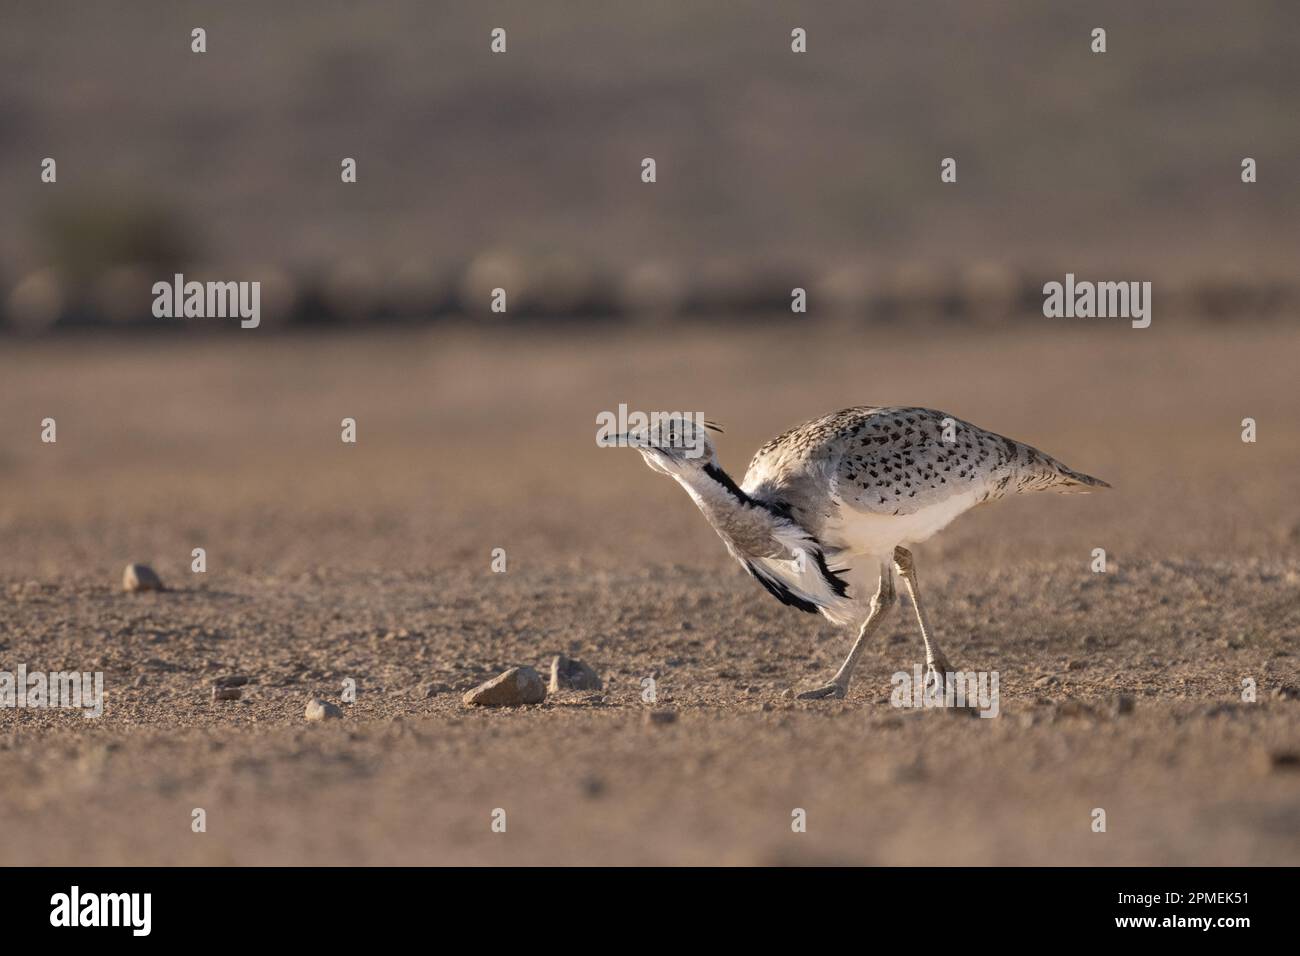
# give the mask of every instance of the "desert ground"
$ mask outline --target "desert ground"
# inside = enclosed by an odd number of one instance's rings
[[[83,334],[0,341],[0,669],[103,671],[108,704],[99,720],[56,710],[0,709],[0,864],[1300,864],[1300,430],[1295,403],[1300,334],[1277,325],[1197,325],[1159,314],[1147,331],[1114,322],[1023,319],[999,328],[799,323],[427,327],[376,331]],[[627,450],[596,447],[595,416],[625,401],[631,408],[699,411],[724,424],[719,456],[737,479],[761,441],[804,419],[854,403],[934,406],[1042,449],[1115,486],[1090,496],[1027,495],[978,508],[914,552],[938,636],[956,666],[1000,673],[1000,716],[891,707],[891,675],[922,662],[921,639],[904,598],[863,657],[847,700],[797,701],[790,693],[826,679],[847,651],[850,635],[774,602],[730,558],[685,494]],[[598,670],[603,690],[555,694],[536,707],[467,708],[461,694],[511,665],[545,668],[561,652]],[[123,593],[120,574],[129,560],[151,564],[170,588],[163,593]],[[343,718],[311,724],[303,709],[312,696],[340,704]],[[241,700],[213,701],[214,680],[247,675]],[[357,444],[340,441],[342,418],[357,420]],[[44,418],[57,420],[57,443],[40,442]],[[206,549],[207,572],[190,571],[194,547]],[[1245,417],[1257,420],[1258,442],[1240,440]],[[654,677],[659,699],[642,701],[643,678]],[[1108,571],[1092,571],[1093,549],[1105,548]],[[356,703],[340,700],[344,680],[357,681]],[[491,570],[494,548],[506,551],[506,573]],[[1258,683],[1257,700],[1242,700],[1242,679]],[[791,831],[794,809],[806,811],[806,832]],[[1106,832],[1093,832],[1093,809],[1106,810]],[[206,811],[206,832],[192,832],[195,807]]]

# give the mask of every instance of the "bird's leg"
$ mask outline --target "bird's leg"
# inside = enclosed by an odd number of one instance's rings
[[[928,675],[934,675],[935,690],[940,696],[944,695],[946,675],[955,673],[932,634],[920,595],[912,553],[900,546],[894,550],[894,565],[905,584],[914,607],[925,648]]]
[[[896,598],[891,568],[886,564],[882,564],[878,589],[870,603],[870,610],[847,657],[834,676],[831,682],[818,688],[799,694],[797,699],[845,698],[852,673],[858,658],[888,609],[892,606]]]

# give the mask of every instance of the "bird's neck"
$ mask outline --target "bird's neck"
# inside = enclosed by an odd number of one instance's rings
[[[698,507],[725,542],[749,556],[782,556],[788,550],[777,538],[777,532],[783,523],[789,524],[767,505],[752,498],[715,462],[700,468],[678,473],[673,475],[688,492]]]

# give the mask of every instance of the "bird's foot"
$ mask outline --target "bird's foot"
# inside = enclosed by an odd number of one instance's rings
[[[937,703],[971,712],[979,708],[978,699],[972,699],[968,696],[957,697],[966,691],[957,675],[961,673],[943,657],[939,657],[927,662],[926,686],[925,691]]]
[[[932,687],[936,697],[942,699],[945,694],[948,675],[955,674],[955,670],[945,657],[938,655],[931,659],[927,660],[927,672],[925,677],[927,688]]]
[[[804,700],[811,700],[831,698],[836,699],[843,699],[846,694],[846,686],[832,682],[817,688],[797,694],[797,699]]]

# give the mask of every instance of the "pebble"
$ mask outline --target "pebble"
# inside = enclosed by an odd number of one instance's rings
[[[1082,701],[1071,699],[1062,700],[1056,707],[1055,717],[1068,718],[1087,718],[1095,715],[1093,708]]]
[[[1300,752],[1292,751],[1271,751],[1268,756],[1269,765],[1272,770],[1294,772],[1300,769]]]
[[[562,655],[556,655],[551,662],[549,690],[551,694],[564,689],[579,690],[598,690],[602,688],[601,679],[595,670],[581,661],[570,659]]]
[[[242,692],[240,687],[236,686],[223,686],[219,684],[214,684],[212,691],[212,699],[214,702],[219,701],[226,701],[239,700]]]
[[[337,719],[343,716],[341,709],[332,703],[314,697],[306,706],[305,713],[306,720],[314,722],[323,721],[329,719]]]
[[[214,680],[214,686],[225,688],[237,688],[249,684],[250,678],[246,675],[236,674],[219,677]]]
[[[138,563],[129,563],[123,571],[123,589],[128,592],[145,591],[161,591],[165,589],[163,584],[158,576],[151,567]]]
[[[677,718],[677,713],[669,710],[646,710],[643,719],[644,725],[667,725],[676,722]]]
[[[1134,698],[1130,695],[1121,693],[1112,699],[1111,704],[1111,710],[1114,715],[1127,715],[1133,712],[1135,704]]]
[[[525,666],[511,668],[494,678],[467,692],[463,697],[463,703],[467,705],[490,706],[516,706],[541,703],[546,697],[546,686],[541,677],[533,668]]]
[[[49,268],[31,274],[21,280],[8,297],[7,305],[8,319],[12,325],[29,333],[43,332],[53,326],[64,313],[69,296],[69,281],[57,269]]]

